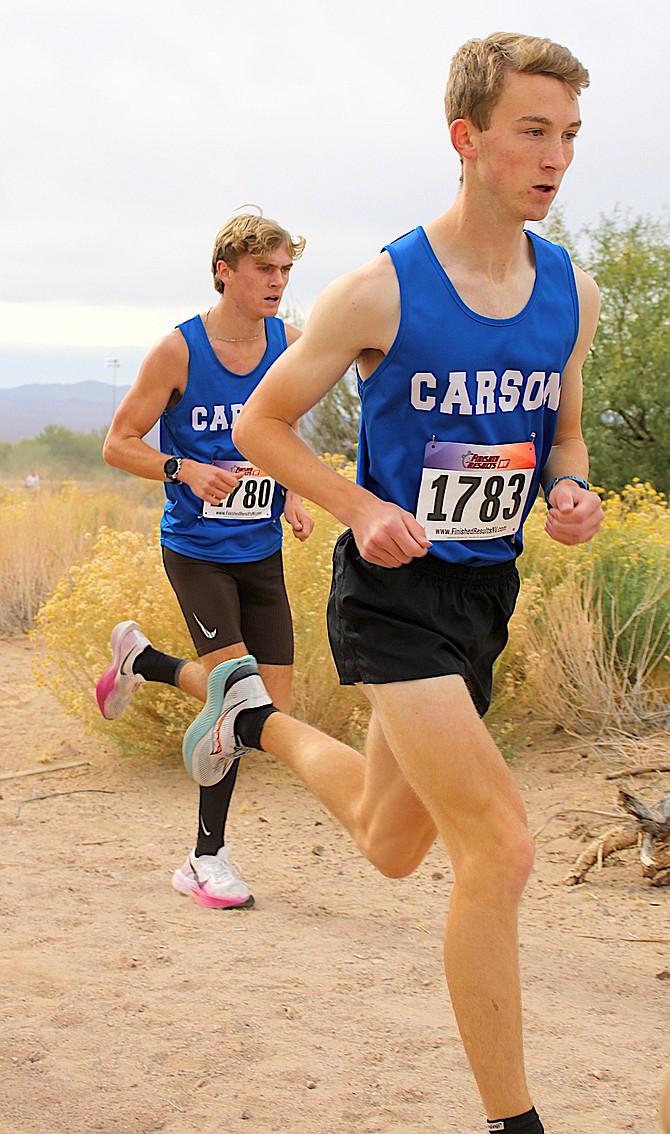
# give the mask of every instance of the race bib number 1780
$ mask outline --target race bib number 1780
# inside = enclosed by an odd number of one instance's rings
[[[240,477],[238,485],[228,494],[220,505],[204,503],[202,513],[205,518],[244,520],[270,519],[275,485],[274,479],[247,462],[233,461],[215,461],[214,464],[221,468],[231,471]]]
[[[536,464],[535,449],[531,441],[497,446],[488,449],[451,442],[433,441],[426,445],[416,516],[431,541],[491,539],[515,534],[520,526]]]

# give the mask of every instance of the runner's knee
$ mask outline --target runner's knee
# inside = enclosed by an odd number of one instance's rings
[[[497,832],[494,837],[477,841],[455,866],[456,877],[472,891],[486,891],[493,902],[517,904],[521,898],[534,864],[535,850],[534,840],[525,826],[521,824],[510,823],[505,830]]]

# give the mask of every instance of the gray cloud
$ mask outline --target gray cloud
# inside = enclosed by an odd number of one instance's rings
[[[446,209],[456,193],[458,172],[440,106],[450,57],[461,41],[505,26],[565,41],[591,70],[593,87],[583,95],[584,130],[561,196],[567,223],[572,229],[620,205],[659,216],[670,198],[660,124],[668,103],[667,34],[670,16],[663,0],[640,0],[634,10],[622,0],[568,0],[548,12],[529,0],[508,0],[502,21],[499,2],[475,0],[463,7],[437,0],[301,0],[244,4],[230,0],[141,0],[122,6],[28,0],[16,7],[3,0],[3,64],[0,69],[1,139],[6,161],[2,180],[0,301],[31,306],[59,302],[79,305],[85,321],[87,305],[161,308],[182,316],[204,306],[212,295],[207,267],[213,234],[238,205],[255,201],[294,232],[308,236],[308,248],[292,279],[291,301],[307,309],[328,280],[373,256],[383,242]],[[0,351],[0,385],[33,380],[34,353],[43,348],[37,316],[29,333]],[[73,333],[71,373],[83,362],[127,347],[121,322],[118,340],[84,348]],[[147,321],[147,347],[156,335],[153,321]],[[60,344],[63,366],[67,369],[67,344]]]

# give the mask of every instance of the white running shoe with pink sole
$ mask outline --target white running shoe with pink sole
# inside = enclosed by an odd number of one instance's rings
[[[133,696],[145,681],[141,675],[133,673],[133,664],[137,657],[151,644],[134,621],[130,620],[117,624],[112,631],[110,640],[113,658],[112,663],[96,683],[96,699],[103,718],[110,720],[117,718],[124,712]]]
[[[249,888],[239,875],[239,866],[230,860],[231,846],[222,846],[215,856],[204,856],[196,857],[194,851],[190,854],[182,866],[175,871],[172,877],[172,885],[181,894],[192,897],[197,904],[214,909],[251,908],[254,904],[254,899]]]

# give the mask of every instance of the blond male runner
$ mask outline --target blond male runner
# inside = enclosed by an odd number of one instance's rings
[[[571,160],[580,121],[578,94],[588,81],[587,71],[564,47],[531,37],[502,34],[464,44],[452,61],[445,102],[452,143],[462,162],[462,190],[445,214],[388,246],[376,260],[331,284],[315,307],[304,336],[271,369],[239,417],[233,436],[241,450],[349,526],[335,548],[328,631],[342,681],[361,683],[373,707],[366,757],[273,709],[249,658],[212,672],[206,706],[185,734],[184,759],[199,780],[224,775],[231,758],[256,745],[282,759],[339,819],[371,862],[390,877],[411,873],[439,833],[455,873],[444,946],[445,971],[458,1025],[492,1131],[541,1134],[543,1126],[532,1104],[524,1069],[517,927],[518,905],[534,860],[523,804],[507,767],[481,720],[489,702],[492,664],[504,645],[519,582],[514,561],[521,551],[521,526],[542,484],[549,507],[545,532],[568,546],[589,540],[601,526],[601,504],[587,484],[588,459],[581,431],[582,365],[595,332],[599,304],[596,284],[571,264],[564,250],[525,231],[525,222],[544,220]],[[362,422],[357,485],[326,468],[292,432],[292,423],[326,394],[355,358],[359,366]]]
[[[276,703],[286,711],[290,708],[293,650],[292,622],[282,569],[282,513],[296,538],[305,541],[315,526],[299,498],[242,459],[231,438],[232,425],[246,400],[273,362],[301,332],[276,317],[294,260],[301,256],[306,243],[263,214],[240,213],[228,219],[216,235],[210,266],[217,299],[210,309],[181,324],[152,348],[143,363],[136,381],[117,410],[104,445],[104,460],[137,476],[165,482],[166,503],[160,528],[164,567],[178,599],[200,662],[184,661],[155,650],[136,622],[125,620],[112,630],[112,663],[98,681],[96,690],[100,711],[108,720],[119,716],[145,681],[169,683],[205,702],[209,672],[222,662],[254,651],[263,677]],[[231,858],[225,827],[236,779],[234,775],[200,790],[195,847],[171,878],[175,889],[210,909],[231,909],[253,905],[253,895]],[[160,452],[142,439],[160,418]]]

